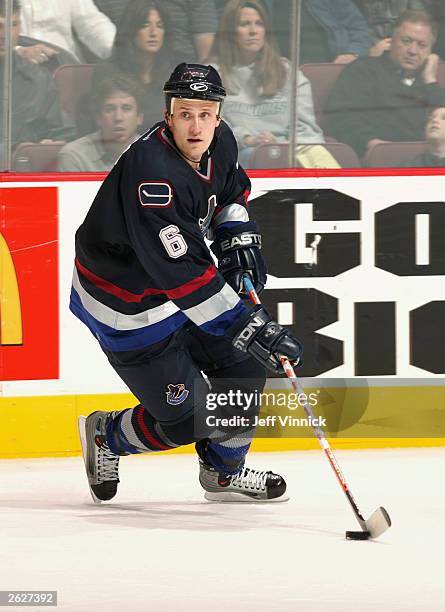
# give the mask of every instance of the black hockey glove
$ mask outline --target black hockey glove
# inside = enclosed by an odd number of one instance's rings
[[[266,282],[267,271],[265,262],[261,252],[261,237],[253,220],[218,232],[217,237],[211,247],[212,251],[218,259],[218,269],[228,284],[238,293],[244,290],[242,278],[244,274],[249,273],[257,294],[262,291]]]
[[[293,366],[301,365],[303,352],[303,348],[301,344],[289,331],[273,320],[262,305],[257,305],[249,315],[242,328],[237,330],[232,340],[233,346],[241,351],[249,353],[269,369],[277,373],[283,373],[283,368],[279,359],[281,355],[287,357]]]

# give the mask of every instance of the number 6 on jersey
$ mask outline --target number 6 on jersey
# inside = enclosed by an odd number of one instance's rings
[[[172,258],[177,258],[183,255],[187,252],[188,247],[183,236],[180,233],[179,228],[175,225],[170,225],[160,230],[159,235],[160,239],[168,254]]]

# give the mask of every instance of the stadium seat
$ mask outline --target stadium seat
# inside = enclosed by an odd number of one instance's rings
[[[426,142],[388,142],[375,145],[367,154],[365,158],[365,165],[369,167],[380,167],[384,168],[393,167],[407,167],[410,160],[425,151],[426,147]]]
[[[288,157],[288,152],[289,148],[287,144],[270,144],[257,147],[253,153],[248,167],[252,169],[283,168],[289,168]],[[323,145],[337,161],[341,167],[348,168],[360,167],[360,162],[354,150],[349,146],[344,143],[325,143]]]
[[[15,172],[50,172],[57,171],[57,157],[60,150],[64,144],[56,144],[24,143],[18,145],[14,152],[12,162],[12,170]]]
[[[301,66],[301,70],[311,83],[315,115],[318,123],[321,127],[323,123],[323,111],[326,100],[334,84],[344,67],[342,64],[326,63],[314,63],[312,64],[305,64]]]
[[[60,107],[66,118],[75,124],[76,120],[76,108],[80,98],[91,90],[94,70],[95,66],[92,64],[70,64],[59,67],[54,74],[54,78],[58,91]]]
[[[40,65],[46,68],[53,74],[61,66],[65,64],[74,64],[79,63],[75,56],[65,49],[47,41],[23,35],[18,36],[17,46],[28,47],[40,44],[42,44],[55,50],[57,54],[52,56],[50,60]]]

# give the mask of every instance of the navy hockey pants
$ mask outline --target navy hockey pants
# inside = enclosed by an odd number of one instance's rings
[[[207,334],[194,325],[190,323],[159,343],[137,351],[106,353],[111,365],[141,404],[130,410],[115,414],[113,427],[108,437],[110,448],[118,454],[137,453],[168,449],[198,441],[197,450],[203,459],[215,467],[228,473],[234,473],[242,467],[254,433],[252,427],[230,427],[223,431],[217,428],[210,434],[206,431],[204,439],[199,424],[203,419],[197,419],[197,412],[204,416],[208,415],[204,390],[209,390],[202,373],[206,375],[212,392],[225,395],[238,389],[257,398],[262,391],[265,383],[265,368],[251,357],[236,350],[228,339]],[[259,413],[259,403],[250,406],[249,417]],[[243,407],[238,405],[235,412],[239,414]]]

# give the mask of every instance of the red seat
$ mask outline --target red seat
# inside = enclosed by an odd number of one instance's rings
[[[54,78],[58,92],[60,107],[62,111],[72,122],[76,123],[76,108],[80,98],[90,91],[92,87],[94,68],[94,64],[69,64],[59,67],[54,74]]]
[[[50,172],[57,171],[57,163],[58,153],[64,144],[58,144],[24,143],[18,145],[14,152],[12,160],[12,170],[16,172]]]
[[[305,64],[301,66],[301,70],[311,83],[315,115],[319,125],[322,126],[323,120],[323,112],[327,98],[335,82],[345,66],[344,64],[324,63],[314,63],[312,64]]]
[[[253,153],[248,167],[252,169],[259,168],[289,168],[288,156],[289,146],[286,144],[269,144],[257,147]],[[360,167],[360,162],[354,150],[348,145],[341,143],[325,143],[323,145],[337,161],[341,167],[348,168]]]
[[[409,162],[415,157],[425,151],[426,147],[426,142],[390,142],[377,144],[367,153],[365,160],[366,166],[371,167],[380,167],[384,168],[393,167],[409,167]]]

